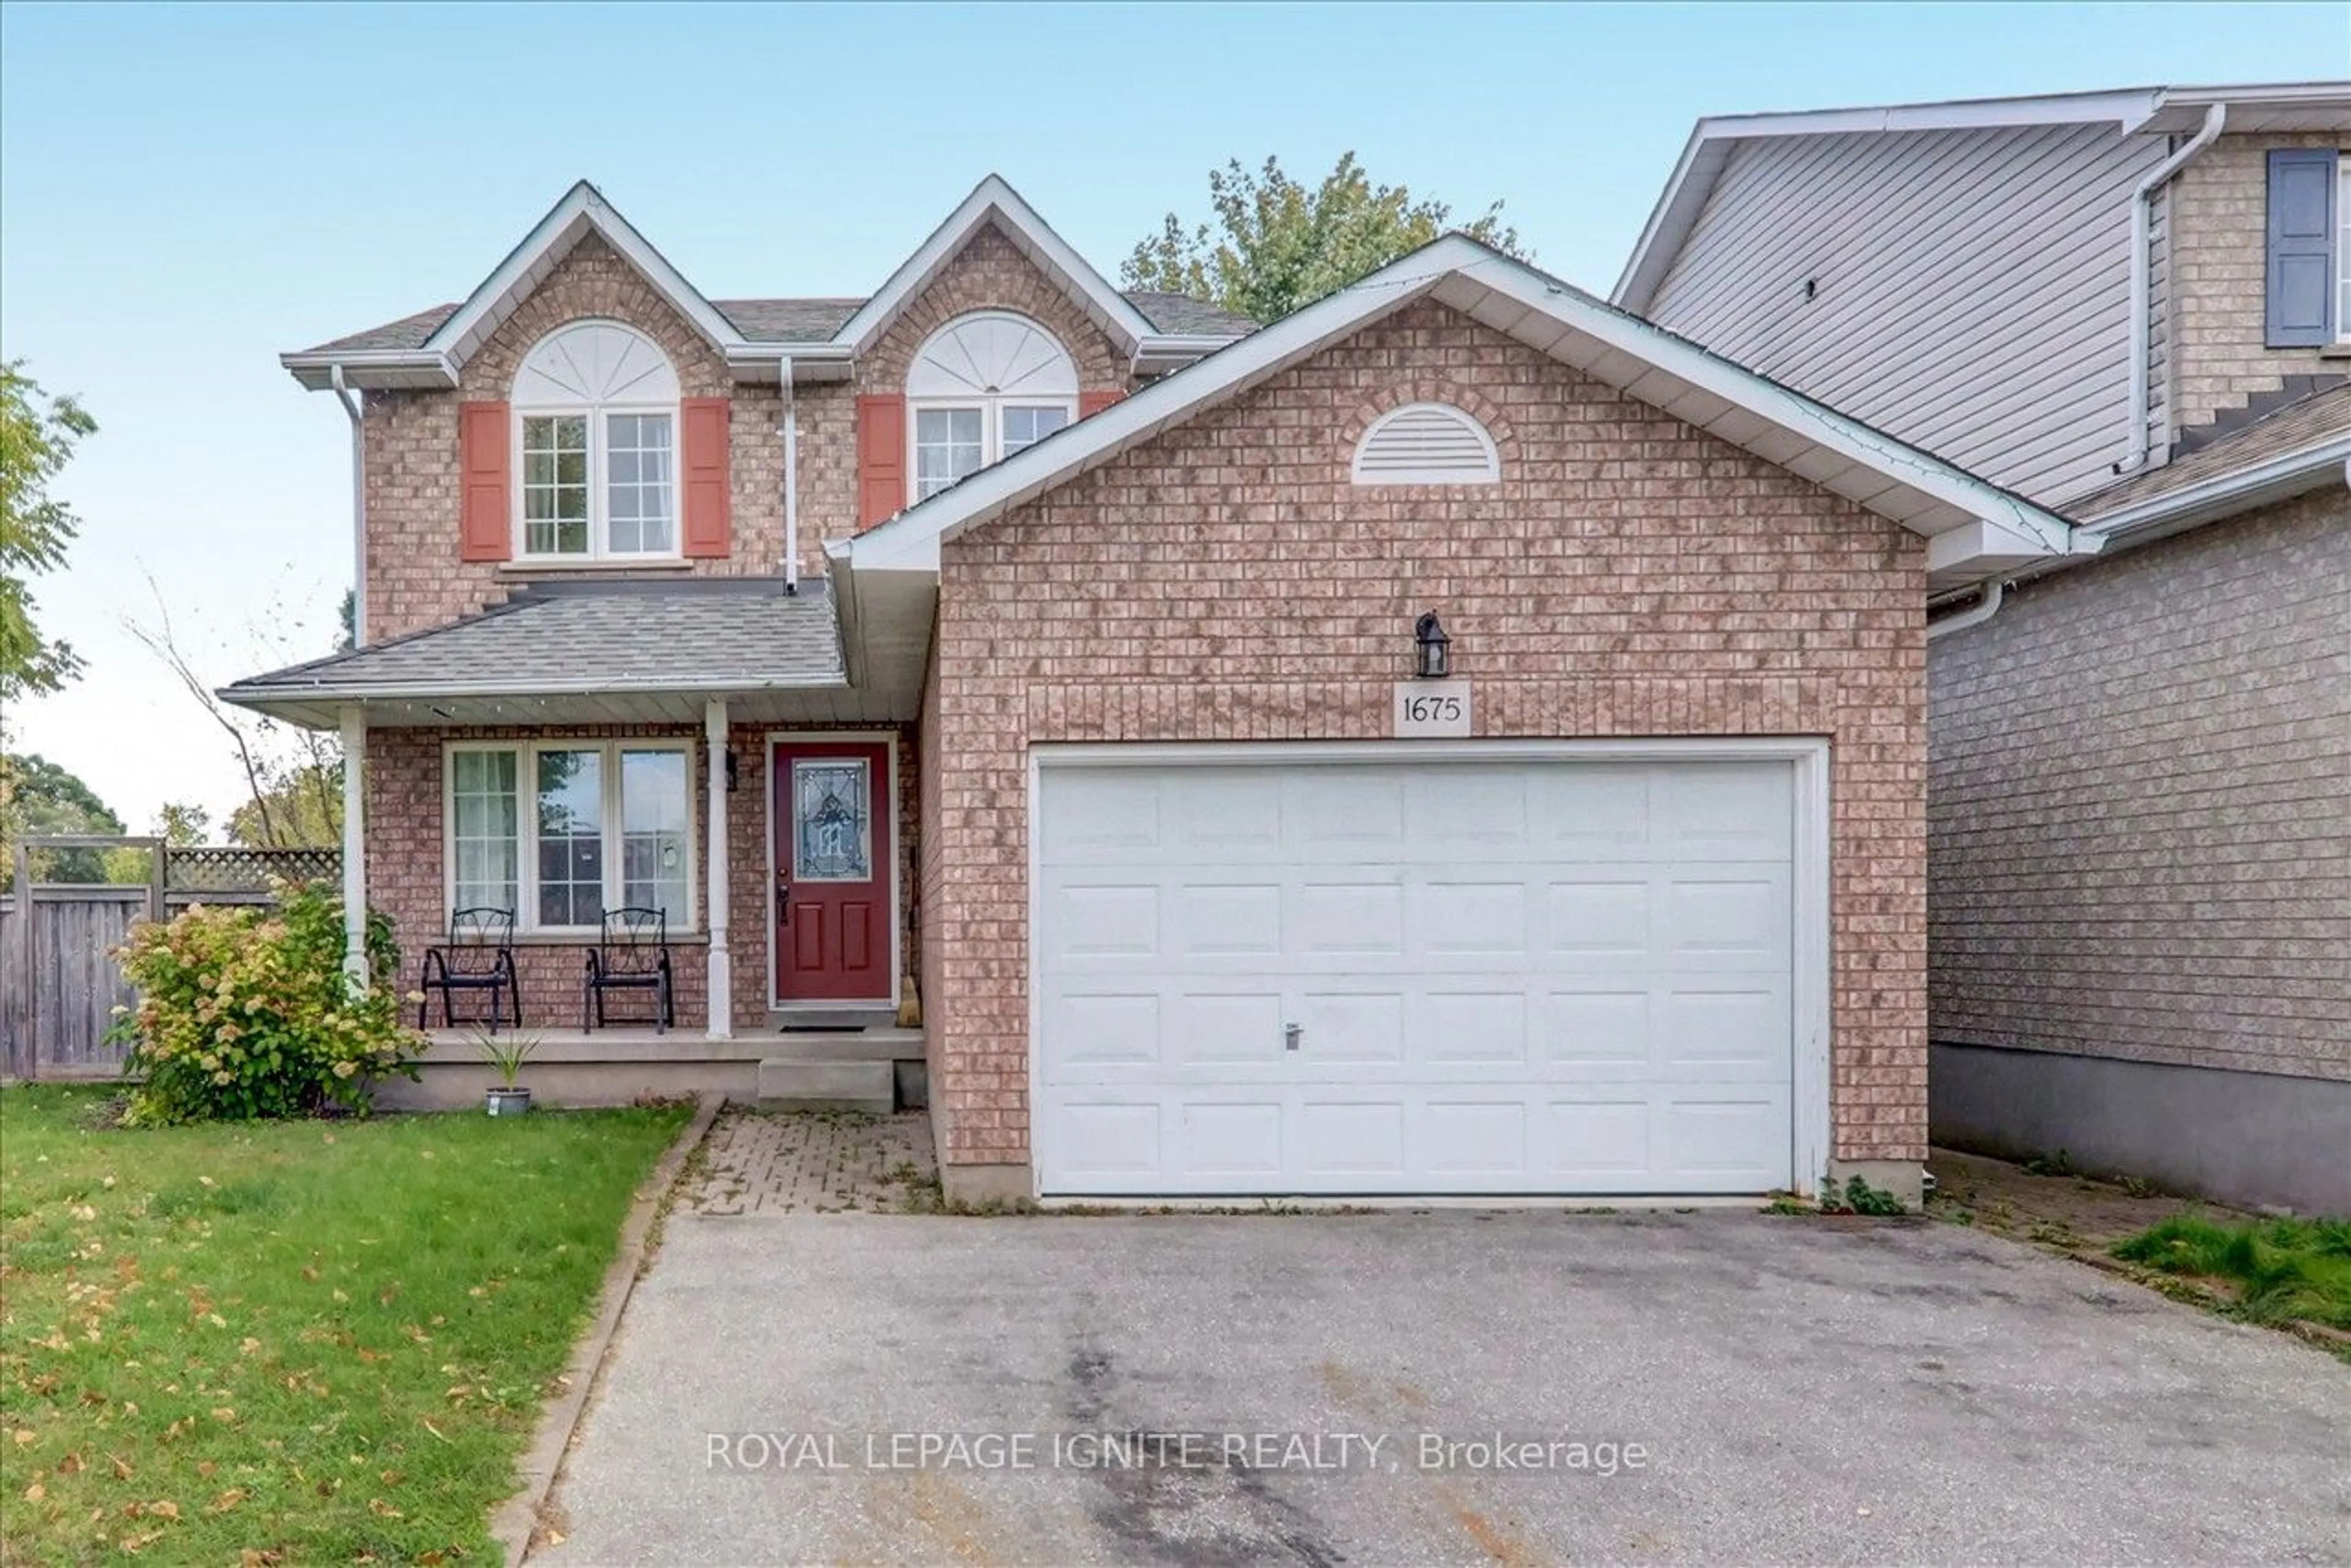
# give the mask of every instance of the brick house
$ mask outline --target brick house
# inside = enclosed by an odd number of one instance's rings
[[[463,906],[516,909],[525,1020],[550,1034],[532,1078],[561,1098],[697,1085],[776,1099],[926,1099],[951,1192],[1087,1195],[1766,1193],[1853,1172],[1916,1197],[1926,1140],[1925,613],[1928,592],[2081,547],[2057,516],[1458,235],[1260,329],[1196,300],[1119,293],[991,177],[869,299],[706,300],[589,186],[575,188],[467,299],[285,358],[296,377],[349,400],[360,463],[360,648],[232,686],[228,699],[346,737],[350,891],[392,915],[413,968]],[[580,1028],[584,955],[619,905],[663,910],[674,964],[674,1030]],[[451,1099],[479,1080],[443,1048],[424,1090]]]
[[[1929,938],[1932,1128],[1938,1141],[2014,1155],[2064,1149],[2077,1160],[2241,1201],[2351,1214],[2351,81],[2121,92],[1706,120],[1699,124],[1614,295],[1617,303],[2064,512],[2101,550],[2028,564],[1938,598],[1929,641]]]

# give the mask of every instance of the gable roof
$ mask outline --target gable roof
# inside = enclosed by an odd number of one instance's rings
[[[994,224],[1037,266],[1071,295],[1095,324],[1132,354],[1155,329],[1147,319],[1048,225],[1001,176],[988,174],[839,331],[838,337],[854,354],[867,350],[984,225]]]
[[[872,530],[827,549],[853,571],[936,571],[940,544],[1244,391],[1412,301],[1430,297],[1689,423],[1704,429],[1929,538],[1929,570],[1959,584],[2013,564],[2085,549],[2061,517],[1468,237],[1451,234],[898,515]]]
[[[842,325],[866,303],[865,296],[715,299],[711,304],[735,326],[747,342],[798,346],[831,344]],[[1126,291],[1123,296],[1162,334],[1231,340],[1257,329],[1255,321],[1208,301],[1164,291]],[[302,357],[326,358],[371,350],[419,350],[460,306],[450,302],[299,351]]]
[[[2194,127],[2216,102],[2228,105],[2230,131],[2351,129],[2351,80],[2321,82],[2190,88],[2146,87],[2082,93],[1713,117],[1698,120],[1609,298],[1614,304],[1636,311],[1646,310],[1694,227],[1718,179],[1740,143],[1751,140],[1796,136],[2009,129],[2039,125],[2112,122],[2122,134],[2161,134]]]
[[[864,350],[984,225],[995,225],[1144,369],[1171,369],[1255,329],[1255,322],[1206,301],[1158,291],[1119,292],[1050,228],[1006,182],[987,175],[873,296],[710,300],[693,286],[587,181],[578,182],[467,298],[283,355],[280,362],[311,391],[328,386],[339,367],[352,385],[371,388],[453,387],[466,359],[586,235],[597,233],[643,275],[660,296],[721,352],[742,379],[774,380],[785,360],[845,364]]]

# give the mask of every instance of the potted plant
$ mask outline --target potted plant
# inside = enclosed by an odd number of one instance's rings
[[[496,1073],[500,1082],[486,1091],[486,1111],[491,1116],[514,1116],[528,1112],[531,1103],[531,1090],[517,1085],[521,1068],[538,1044],[538,1037],[514,1032],[502,1037],[491,1031],[476,1035],[476,1043],[486,1061]]]

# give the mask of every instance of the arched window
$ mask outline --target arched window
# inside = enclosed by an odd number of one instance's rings
[[[594,559],[675,558],[679,552],[676,455],[680,383],[670,361],[649,338],[617,322],[592,320],[571,323],[551,332],[530,350],[516,376],[512,394],[518,455],[520,558]]]
[[[1360,439],[1353,459],[1352,478],[1357,485],[1438,485],[1494,483],[1499,479],[1499,453],[1491,436],[1476,418],[1452,404],[1416,402],[1397,407],[1375,420]]]
[[[980,312],[949,322],[924,343],[910,367],[906,387],[913,448],[913,499],[919,502],[992,463],[1014,455],[1075,421],[1079,386],[1075,363],[1060,341],[1037,323],[1009,312]]]

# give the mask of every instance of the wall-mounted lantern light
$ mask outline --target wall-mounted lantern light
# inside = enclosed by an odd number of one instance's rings
[[[1429,612],[1419,616],[1415,628],[1416,657],[1415,674],[1421,678],[1445,678],[1450,674],[1449,652],[1450,639],[1442,628],[1436,612]]]
[[[738,758],[737,753],[730,748],[724,753],[726,792],[730,794],[737,792],[738,786]]]

